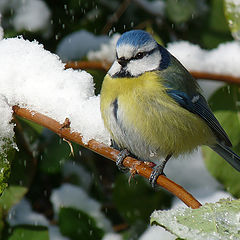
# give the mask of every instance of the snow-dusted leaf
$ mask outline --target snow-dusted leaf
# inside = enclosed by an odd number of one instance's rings
[[[224,1],[225,9],[225,15],[229,25],[229,27],[231,31],[232,35],[236,40],[240,40],[240,1],[238,0],[226,0]]]
[[[213,240],[240,239],[240,200],[221,200],[216,203],[206,204],[198,209],[184,208],[179,208],[171,210],[165,211],[155,211],[151,216],[151,224],[157,224],[163,227],[177,236],[184,239],[191,240]]]
[[[215,115],[227,133],[233,145],[233,149],[236,153],[240,154],[240,121],[239,117],[240,107],[239,103],[240,101],[240,95],[238,87],[231,86],[225,86],[214,93],[214,95],[209,99],[209,103]],[[235,196],[239,198],[240,196],[240,185],[238,184],[240,180],[240,173],[227,163],[225,160],[210,149],[203,147],[203,154],[205,163],[209,171],[217,180],[221,182],[228,191]]]

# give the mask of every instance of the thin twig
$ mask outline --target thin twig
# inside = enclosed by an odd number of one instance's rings
[[[107,71],[110,67],[110,64],[108,63],[97,61],[70,61],[66,63],[65,67],[66,69],[70,68],[75,69],[83,69],[81,70],[91,69]]]
[[[124,12],[125,12],[129,5],[131,1],[132,0],[126,0],[122,2],[122,3],[109,19],[105,26],[104,27],[102,31],[102,34],[107,34],[110,30],[115,22],[117,22]]]
[[[27,119],[47,128],[56,133],[61,137],[77,143],[113,161],[116,161],[119,151],[116,150],[102,143],[100,143],[94,140],[90,140],[87,144],[83,143],[81,134],[76,132],[71,132],[71,128],[62,128],[62,125],[53,119],[46,116],[40,113],[23,108],[15,106],[13,108],[15,114],[19,116]],[[188,206],[195,209],[200,207],[201,205],[194,197],[183,188],[179,185],[162,175],[157,178],[157,184],[159,185],[176,196],[181,200]],[[146,178],[149,178],[153,170],[148,166],[141,161],[135,159],[130,157],[124,159],[123,165],[131,169],[135,169],[138,174]]]
[[[219,81],[223,81],[230,84],[240,84],[240,77],[236,77],[229,75],[219,74],[204,72],[190,71],[191,74],[194,78],[199,79],[214,80]],[[67,62],[65,66],[65,68],[82,69],[94,69],[106,71],[110,68],[111,64],[111,63],[106,62],[94,61],[77,61],[73,62]]]

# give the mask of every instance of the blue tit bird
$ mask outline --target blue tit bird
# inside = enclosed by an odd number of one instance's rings
[[[236,169],[240,172],[240,157],[230,149],[232,145],[227,135],[213,114],[201,92],[200,88],[196,81],[178,60],[163,47],[157,43],[151,35],[144,31],[140,30],[133,30],[124,33],[119,39],[116,45],[116,58],[104,79],[101,91],[101,100],[100,104],[102,117],[106,128],[107,128],[115,145],[121,150],[117,163],[120,167],[126,155],[132,154],[140,160],[145,161],[158,162],[158,164],[151,174],[150,183],[154,186],[157,177],[162,174],[166,163],[171,156],[175,157],[192,151],[200,145],[207,145],[215,151]]]

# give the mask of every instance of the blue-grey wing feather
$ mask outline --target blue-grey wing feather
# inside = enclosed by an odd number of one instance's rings
[[[192,113],[196,114],[204,120],[212,130],[216,136],[219,142],[229,147],[233,146],[232,145],[226,133],[223,129],[218,121],[213,114],[206,101],[204,97],[200,94],[201,90],[196,81],[189,73],[183,65],[173,56],[165,49],[164,51],[160,49],[162,55],[164,55],[164,58],[169,60],[164,62],[164,67],[159,66],[159,75],[162,82],[163,80],[165,87],[166,85],[168,95],[172,97],[178,104]]]
[[[224,142],[225,145],[231,147],[232,145],[226,133],[223,129],[218,121],[213,114],[208,105],[204,97],[200,94],[194,95],[190,97],[185,93],[177,90],[173,90],[169,89],[167,92],[169,96],[170,96],[181,106],[191,112],[198,115],[199,116],[205,121],[212,130],[220,142]]]

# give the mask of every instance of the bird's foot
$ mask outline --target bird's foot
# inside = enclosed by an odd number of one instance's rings
[[[149,181],[152,187],[154,188],[156,187],[156,183],[157,179],[160,175],[164,175],[165,176],[164,172],[163,174],[163,170],[162,166],[157,166],[156,169],[153,170],[149,178]]]
[[[124,150],[121,150],[117,157],[116,164],[119,170],[123,172],[128,172],[129,170],[128,168],[123,165],[123,162],[126,157],[130,155],[129,151],[126,149],[122,149]]]
[[[130,184],[132,179],[134,179],[135,175],[139,174],[138,173],[138,171],[134,168],[130,168],[130,175],[128,179],[129,186]]]
[[[160,175],[162,175],[166,176],[163,172],[163,170],[167,162],[171,157],[173,155],[169,154],[164,160],[165,161],[160,162],[162,163],[156,167],[152,172],[149,178],[149,181],[152,187],[155,188],[157,179]]]

